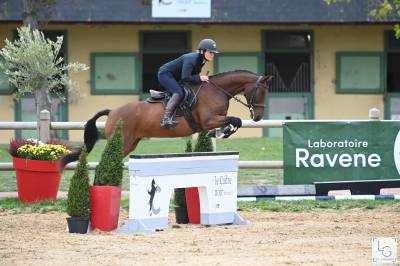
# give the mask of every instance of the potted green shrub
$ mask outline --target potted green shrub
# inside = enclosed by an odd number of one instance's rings
[[[88,229],[89,218],[90,198],[89,173],[87,163],[87,153],[86,146],[84,146],[80,155],[79,158],[78,164],[71,179],[69,188],[68,192],[67,203],[67,213],[70,217],[66,218],[67,220],[69,231],[71,233],[78,233],[85,234]]]
[[[59,167],[59,159],[65,154],[70,152],[71,148],[64,140],[51,139],[47,143],[43,143],[35,139],[14,139],[10,141],[8,150],[13,159],[13,166],[16,172],[18,197],[21,202],[30,203],[46,200],[54,200],[57,198],[57,194],[59,187],[61,175]]]
[[[207,131],[203,131],[199,133],[196,144],[194,150],[194,152],[212,152],[213,150],[213,148],[211,138],[212,137],[208,136],[208,132]]]
[[[174,190],[174,199],[176,223],[181,224],[186,224],[189,222],[188,217],[186,201],[185,192],[185,188],[177,188],[175,189]],[[185,152],[192,152],[192,143],[190,139],[186,142],[186,147]]]
[[[111,231],[117,228],[120,208],[121,194],[121,187],[123,175],[123,162],[124,156],[123,151],[122,126],[122,121],[119,121],[115,128],[112,136],[108,140],[100,159],[99,164],[96,168],[94,183],[90,191],[90,220],[92,229],[99,229],[103,231]]]
[[[187,208],[188,217],[189,223],[194,224],[200,224],[200,200],[199,195],[198,188],[194,187],[192,188],[186,188],[185,193]],[[194,150],[194,152],[212,152],[213,148],[211,138],[206,130],[199,133]]]

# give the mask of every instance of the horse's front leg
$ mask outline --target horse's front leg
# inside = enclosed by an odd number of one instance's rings
[[[200,124],[201,128],[205,130],[211,130],[216,128],[223,127],[227,125],[226,122],[227,117],[223,115],[213,115],[215,116],[208,115],[210,116],[205,116],[201,117]]]
[[[233,134],[242,126],[242,122],[240,118],[236,117],[227,117],[226,120],[226,126],[221,129],[221,131],[223,134],[222,138],[227,138],[231,136]]]
[[[231,136],[234,133],[242,126],[242,122],[240,118],[236,117],[226,117],[224,122],[220,130],[221,134],[218,134],[218,131],[215,129],[211,130],[208,134],[212,137],[218,137],[227,138]]]

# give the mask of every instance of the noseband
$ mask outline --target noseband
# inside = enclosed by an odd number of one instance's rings
[[[258,86],[262,78],[262,76],[259,76],[257,80],[252,89],[251,93],[251,97],[247,105],[246,105],[249,109],[251,116],[252,120],[254,117],[254,107],[264,107],[264,105],[262,104],[258,104],[254,103],[256,94],[257,92]]]

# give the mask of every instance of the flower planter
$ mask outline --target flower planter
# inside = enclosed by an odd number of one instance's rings
[[[86,234],[88,229],[89,221],[89,217],[68,217],[67,220],[69,231],[69,233],[75,233]]]
[[[103,231],[111,231],[117,228],[118,224],[119,214],[120,210],[121,194],[121,186],[92,186],[90,189],[90,219],[91,229],[99,229]]]
[[[50,161],[34,160],[13,157],[13,165],[16,172],[18,195],[20,201],[24,203],[32,203],[47,200],[54,200],[57,198],[57,194],[59,187],[61,174],[58,167],[59,161],[54,162]]]
[[[188,219],[190,224],[200,224],[200,201],[198,189],[197,187],[192,187],[188,188],[185,188],[185,193],[187,208]]]

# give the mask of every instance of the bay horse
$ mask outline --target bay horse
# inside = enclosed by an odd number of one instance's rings
[[[191,86],[196,96],[197,102],[192,111],[192,115],[196,123],[201,130],[207,130],[221,128],[225,138],[237,131],[242,126],[241,118],[227,116],[227,112],[229,105],[229,100],[232,98],[249,108],[252,120],[257,121],[261,120],[264,115],[264,104],[268,89],[267,83],[273,76],[259,76],[252,72],[244,70],[235,70],[214,75],[209,77],[209,82],[205,82]],[[98,139],[98,131],[96,125],[96,121],[100,116],[108,115],[105,126],[105,137],[108,139],[111,135],[116,124],[121,118],[123,123],[123,144],[124,157],[134,150],[141,139],[149,137],[179,137],[188,136],[195,133],[184,117],[175,117],[178,123],[176,127],[167,129],[161,128],[160,124],[164,111],[164,107],[162,103],[151,103],[144,101],[139,102],[131,102],[117,108],[110,110],[108,109],[100,111],[87,121],[84,132],[84,143],[87,147],[87,151],[90,152]],[[60,159],[62,168],[70,162],[78,160],[81,148],[69,154]],[[243,91],[247,103],[243,102],[235,96]]]

